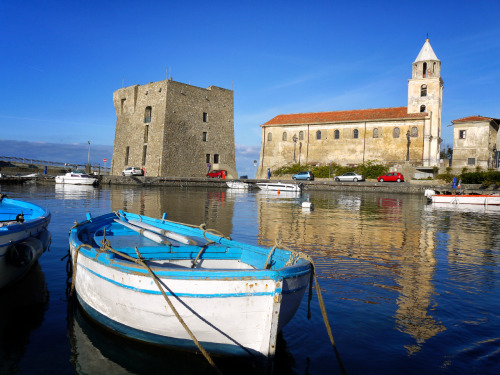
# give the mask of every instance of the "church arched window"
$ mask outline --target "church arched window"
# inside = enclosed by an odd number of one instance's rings
[[[267,139],[268,141],[272,141],[272,133],[270,132],[269,131]]]
[[[373,138],[378,138],[379,136],[379,132],[378,128],[374,128],[373,131]]]
[[[395,127],[393,131],[393,138],[399,138],[400,134],[400,129],[397,127]]]
[[[340,138],[340,134],[339,130],[335,130],[334,133],[334,139],[338,139]]]
[[[299,140],[304,140],[304,133],[305,132],[301,131],[299,133]]]
[[[423,97],[427,96],[427,84],[426,86],[425,84],[421,86],[421,97]]]
[[[285,132],[283,132],[282,139],[283,141],[287,141],[287,133]]]
[[[425,105],[421,105],[420,107],[420,111],[421,113],[426,112],[426,106]]]
[[[353,138],[356,139],[359,137],[359,133],[358,129],[354,129],[353,132]]]
[[[319,129],[316,133],[316,138],[317,140],[321,140],[322,134],[321,136],[321,132]]]

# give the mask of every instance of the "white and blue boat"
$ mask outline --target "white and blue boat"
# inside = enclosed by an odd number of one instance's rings
[[[90,215],[71,230],[69,240],[73,266],[73,283],[79,303],[92,318],[118,333],[142,341],[187,349],[197,349],[189,330],[207,352],[235,355],[248,355],[265,360],[268,365],[275,353],[277,333],[290,321],[299,306],[311,276],[312,264],[297,252],[272,247],[268,248],[244,244],[224,237],[215,231],[168,221],[165,214],[162,220],[120,211],[96,217]]]
[[[47,229],[51,216],[50,212],[34,204],[18,200],[7,198],[4,194],[0,198],[0,289],[5,287],[20,279],[27,273],[50,244],[51,237],[50,233]]]

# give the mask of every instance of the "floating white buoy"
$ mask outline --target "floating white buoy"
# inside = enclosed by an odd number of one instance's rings
[[[304,209],[313,210],[314,208],[314,207],[313,203],[309,202],[302,202],[302,208]]]

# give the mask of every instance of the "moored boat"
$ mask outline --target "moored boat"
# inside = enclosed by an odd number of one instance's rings
[[[34,204],[18,200],[6,198],[3,194],[0,198],[0,288],[10,285],[24,276],[36,262],[41,255],[49,246],[51,237],[47,229],[51,217],[50,212]]]
[[[261,190],[280,191],[291,191],[300,192],[302,188],[303,185],[301,183],[297,184],[293,183],[284,183],[277,181],[279,182],[270,183],[272,182],[264,183],[256,183],[256,184]]]
[[[74,266],[73,281],[79,303],[92,318],[123,335],[147,342],[190,349],[198,348],[188,330],[208,352],[251,356],[269,362],[274,357],[277,333],[292,318],[300,303],[311,276],[312,264],[298,253],[276,247],[266,248],[241,243],[200,228],[120,211],[93,218],[89,213],[86,221],[77,224],[70,232],[70,248]]]
[[[457,192],[453,193],[440,193],[434,190],[428,189],[424,193],[429,202],[433,203],[446,204],[454,204],[477,205],[485,205],[487,206],[500,205],[500,194],[470,194]]]
[[[234,180],[232,181],[226,181],[226,185],[231,189],[251,189],[253,188],[253,184],[245,182],[238,180]]]
[[[98,181],[96,178],[90,176],[81,170],[75,170],[70,172],[69,172],[62,176],[56,176],[55,181],[57,183],[62,184],[85,185],[96,185]]]

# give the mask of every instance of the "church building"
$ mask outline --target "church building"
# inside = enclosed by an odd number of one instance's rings
[[[398,107],[309,113],[287,114],[278,115],[262,125],[262,137],[259,166],[256,177],[262,178],[266,176],[268,168],[272,171],[284,166],[294,164],[327,164],[334,163],[354,166],[370,161],[386,164],[392,167],[407,163],[415,167],[431,169],[439,164],[441,133],[443,81],[441,77],[441,64],[427,39],[412,66],[412,78],[408,80],[408,107]]]

